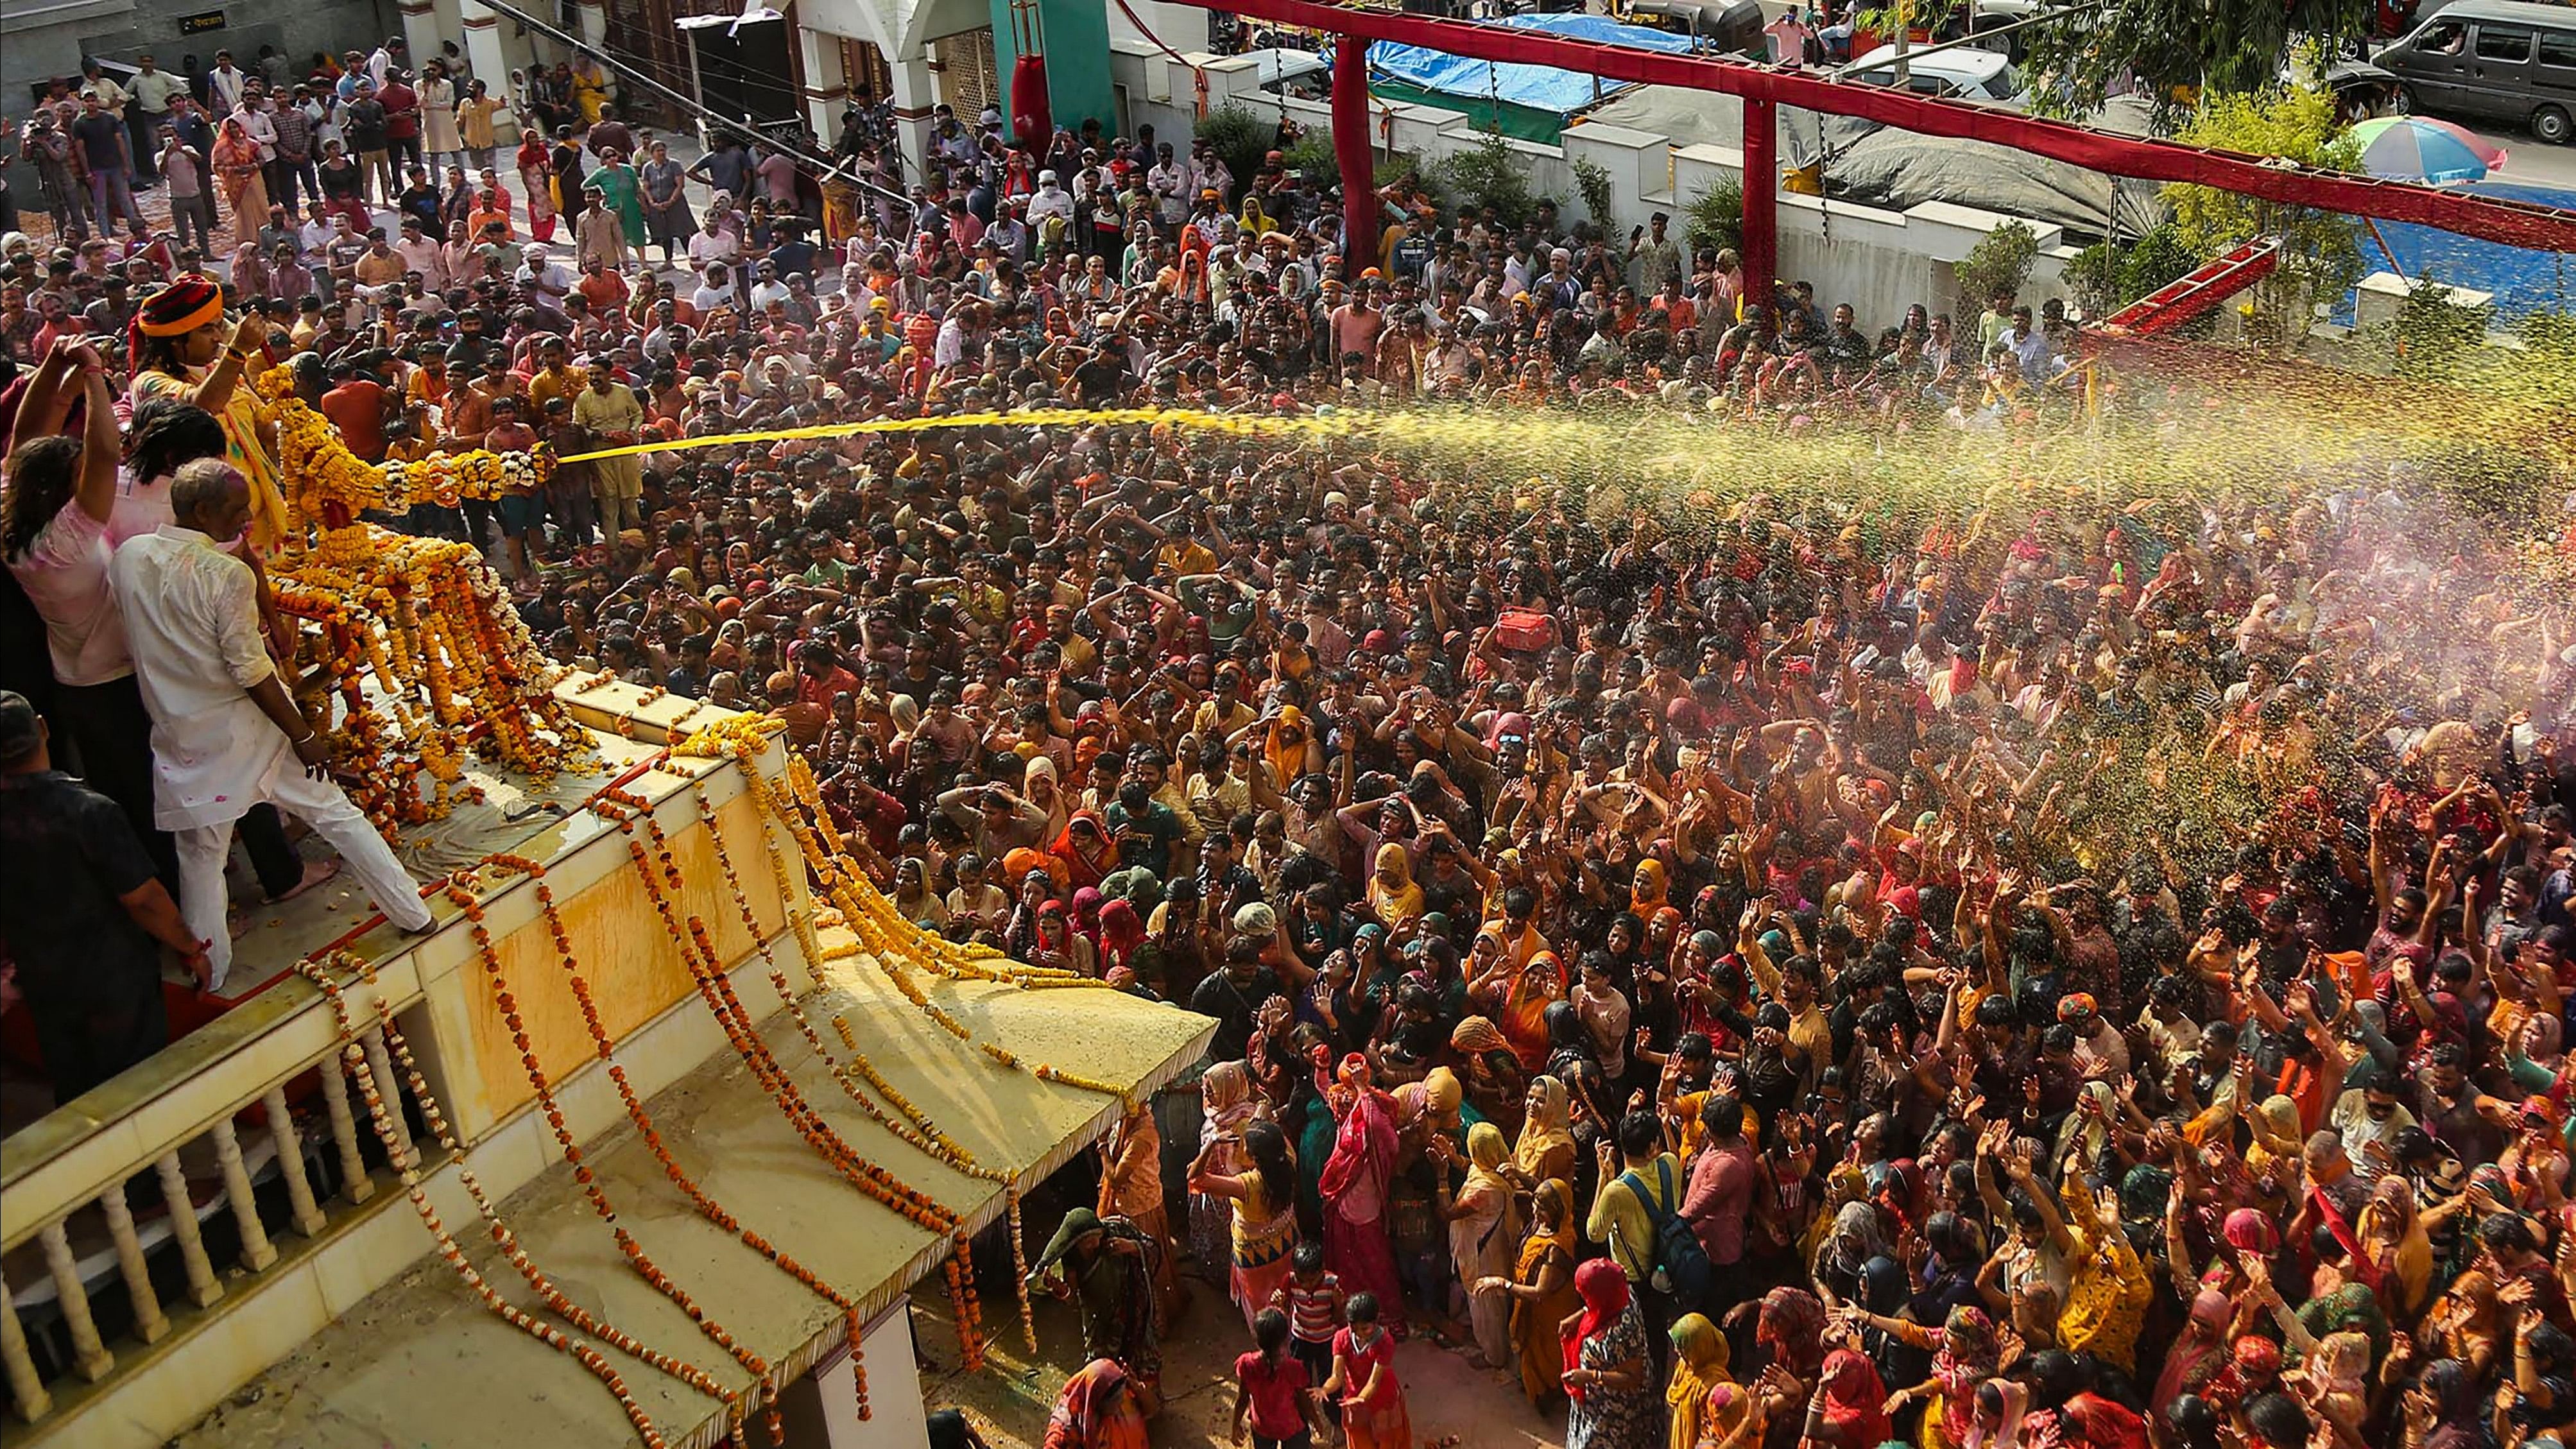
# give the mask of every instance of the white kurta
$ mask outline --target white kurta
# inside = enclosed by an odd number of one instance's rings
[[[413,881],[372,824],[333,782],[308,774],[284,734],[246,692],[274,675],[260,629],[256,580],[249,567],[201,532],[168,523],[121,543],[110,565],[110,583],[123,613],[142,695],[153,720],[157,824],[176,836],[181,874],[181,913],[192,935],[207,942],[214,987],[221,989],[231,962],[224,873],[236,820],[254,805],[267,802],[302,819],[334,848],[387,917],[405,930],[424,930],[432,921]]]
[[[121,543],[111,563],[110,580],[123,614],[145,704],[154,719],[152,744],[157,766],[155,823],[165,831],[233,821],[266,796],[260,790],[282,770],[301,774],[286,737],[247,694],[274,672],[260,632],[256,579],[249,567],[199,531],[166,524]]]

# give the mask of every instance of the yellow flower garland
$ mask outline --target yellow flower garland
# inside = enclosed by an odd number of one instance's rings
[[[452,808],[464,770],[460,743],[470,735],[483,759],[544,781],[587,752],[587,737],[550,689],[560,671],[546,661],[477,549],[461,542],[399,535],[357,520],[363,509],[403,510],[417,496],[487,497],[544,482],[553,465],[549,454],[464,454],[374,467],[350,452],[329,420],[295,396],[290,372],[278,367],[253,381],[278,426],[281,472],[296,537],[313,536],[311,548],[273,562],[268,575],[280,613],[321,625],[321,662],[338,687],[336,719],[329,699],[305,702],[313,726],[327,734],[353,798],[383,831],[440,818]]]

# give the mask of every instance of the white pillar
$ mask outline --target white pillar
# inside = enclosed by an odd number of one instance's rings
[[[801,95],[811,131],[824,148],[829,148],[838,136],[841,113],[847,103],[848,89],[843,54],[843,37],[802,23],[797,28],[804,80]]]
[[[420,67],[428,59],[440,55],[440,45],[445,36],[440,27],[434,0],[400,0],[401,27],[409,56],[408,66],[416,76]]]
[[[604,48],[607,31],[607,18],[603,0],[574,0],[578,35],[588,45]]]
[[[446,45],[452,41],[457,45],[464,63],[470,67],[472,57],[463,54],[464,42],[461,33],[461,12],[459,0],[433,0],[433,18],[437,34],[431,50],[425,54],[415,54],[415,68],[425,65],[430,58],[446,58]],[[461,98],[462,82],[457,79],[451,63],[449,79],[458,84]]]
[[[917,180],[923,176],[922,162],[928,150],[932,111],[940,101],[936,76],[931,70],[926,52],[908,57],[889,57],[890,82],[888,100],[893,110],[908,179]]]

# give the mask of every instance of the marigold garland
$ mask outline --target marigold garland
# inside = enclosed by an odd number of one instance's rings
[[[749,1398],[760,1404],[773,1442],[780,1441],[777,1398],[782,1386],[775,1381],[775,1369],[764,1357],[744,1346],[659,1267],[618,1221],[615,1210],[587,1163],[536,1055],[516,998],[506,978],[479,897],[452,878],[444,886],[449,898],[460,906],[476,944],[478,957],[520,1056],[523,1067],[560,1150],[592,1208],[610,1227],[622,1255],[639,1276],[686,1314],[710,1341],[725,1351],[754,1376],[754,1385],[739,1396],[716,1391],[728,1403],[728,1418],[737,1426],[749,1406],[739,1400]],[[485,861],[527,872],[542,891],[542,867],[527,858],[494,856]],[[558,917],[547,911],[559,958],[570,965],[569,937]],[[596,1032],[598,1025],[585,993],[576,993]]]
[[[484,759],[544,782],[586,751],[586,737],[549,688],[558,671],[546,661],[480,552],[463,542],[399,535],[358,520],[364,510],[408,507],[410,483],[392,488],[386,480],[407,468],[424,473],[543,474],[551,465],[546,454],[463,455],[374,468],[352,455],[329,420],[296,398],[290,373],[279,367],[253,381],[279,426],[281,464],[296,544],[313,534],[310,548],[293,549],[270,565],[269,580],[280,613],[320,625],[321,657],[339,700],[336,723],[330,700],[307,701],[308,723],[328,737],[354,800],[384,832],[443,817],[453,807],[463,767],[456,741],[470,737]]]
[[[809,866],[874,964],[914,1006],[952,1036],[975,1047],[1003,1069],[1026,1071],[1044,1081],[1118,1097],[1132,1111],[1133,1093],[1118,1084],[1041,1063],[1023,1063],[1016,1054],[991,1042],[977,1042],[968,1028],[932,1000],[913,979],[906,963],[918,963],[943,976],[1008,982],[1022,989],[1107,988],[1107,983],[1059,969],[1028,967],[983,947],[964,948],[904,921],[891,902],[841,855],[826,852],[817,834],[832,829],[816,785],[799,756],[789,753],[787,775],[795,794],[774,781],[762,792],[752,741],[736,742],[737,757],[754,792],[773,817],[786,825],[807,855]]]
[[[281,365],[251,379],[277,426],[280,461],[290,508],[305,519],[319,521],[335,507],[351,516],[370,509],[401,513],[420,501],[453,508],[466,499],[489,501],[511,493],[525,494],[548,483],[556,464],[551,448],[542,442],[526,452],[495,452],[483,449],[368,465],[347,448],[335,424],[296,395],[292,371]]]
[[[489,1311],[526,1335],[574,1358],[612,1393],[647,1449],[668,1449],[667,1441],[627,1388],[621,1374],[597,1349],[509,1303],[473,1266],[428,1199],[414,1153],[395,1124],[380,1089],[375,1084],[341,986],[313,959],[298,960],[295,969],[322,991],[338,1023],[341,1055],[359,1084],[369,1118],[415,1209],[445,1260]],[[511,1265],[554,1307],[556,1299],[570,1304],[516,1243],[471,1171],[424,1081],[414,1072],[413,1092],[443,1146],[454,1153],[458,1174]],[[703,1371],[646,1349],[624,1333],[593,1322],[576,1326],[675,1376],[713,1382]],[[398,1037],[389,1008],[379,995],[376,1008],[390,1047]],[[372,964],[335,952],[331,960],[345,969],[355,960],[361,973],[371,977]]]
[[[858,1303],[833,1288],[810,1269],[745,1227],[677,1164],[614,1051],[614,1042],[601,1021],[590,985],[580,971],[566,926],[540,863],[522,856],[500,854],[488,857],[486,863],[525,873],[556,948],[556,955],[590,1034],[596,1058],[605,1066],[627,1114],[667,1176],[707,1221],[732,1234],[843,1314],[853,1364],[859,1413],[863,1419],[869,1416],[863,1346],[863,1326]],[[576,1164],[576,1172],[588,1188],[587,1169]]]
[[[702,919],[689,915],[684,923],[673,901],[683,887],[669,841],[647,802],[623,791],[604,790],[589,803],[590,809],[618,826],[667,932],[677,944],[703,999],[739,1055],[782,1113],[825,1161],[862,1192],[926,1229],[952,1237],[953,1251],[945,1266],[965,1367],[975,1370],[983,1365],[981,1314],[971,1274],[971,1250],[960,1216],[856,1152],[814,1109],[772,1053],[736,997]],[[639,823],[652,839],[651,852],[635,835]]]

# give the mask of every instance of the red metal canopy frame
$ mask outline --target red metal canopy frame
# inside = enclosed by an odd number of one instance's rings
[[[1389,40],[1483,60],[1553,66],[1622,81],[1675,86],[1737,95],[1745,100],[1746,268],[1751,296],[1765,296],[1773,261],[1774,107],[1783,104],[1881,122],[1920,134],[1986,141],[2117,176],[2194,184],[2357,216],[2421,224],[2480,239],[2543,250],[2576,253],[2576,211],[2296,166],[2240,152],[2111,134],[2085,126],[1787,69],[1693,55],[1675,55],[1502,27],[1296,0],[1182,0],[1193,5],[1364,41]],[[1345,111],[1365,106],[1362,44],[1338,46],[1334,93],[1336,148],[1343,152],[1343,174],[1366,177],[1366,129],[1345,125]],[[1352,238],[1375,236],[1375,199],[1368,186],[1346,186],[1345,227]]]

